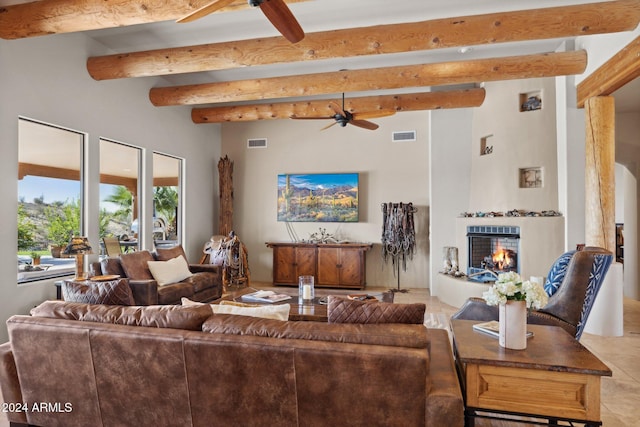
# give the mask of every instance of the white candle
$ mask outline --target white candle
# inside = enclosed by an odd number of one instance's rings
[[[303,298],[304,300],[308,300],[311,299],[311,285],[303,285]]]

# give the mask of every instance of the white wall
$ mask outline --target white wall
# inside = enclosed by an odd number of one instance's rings
[[[616,203],[617,207],[616,214],[616,222],[624,222],[624,260],[624,292],[625,296],[636,299],[640,299],[640,289],[638,263],[640,256],[638,249],[638,243],[640,239],[640,231],[638,225],[638,211],[640,207],[640,189],[637,184],[640,172],[638,168],[640,161],[640,113],[618,113],[616,117]]]
[[[471,149],[471,188],[468,208],[470,212],[483,211],[500,211],[504,212],[514,209],[523,209],[533,211],[558,210],[558,186],[556,153],[555,96],[554,79],[527,79],[485,83],[486,97],[484,103],[473,111],[473,125]],[[520,188],[520,168],[541,167],[543,174],[543,188]],[[520,112],[520,94],[528,94],[533,92],[539,93],[542,99],[542,106],[540,110]],[[487,145],[493,147],[491,154],[480,155],[481,138],[488,136]]]
[[[97,82],[89,77],[85,64],[88,56],[111,53],[80,33],[11,41],[0,40],[0,145],[3,151],[0,161],[3,178],[0,182],[0,193],[5,201],[0,208],[0,219],[5,226],[0,228],[0,239],[4,244],[0,246],[0,322],[4,325],[6,319],[13,314],[24,313],[44,300],[56,296],[51,282],[41,282],[20,286],[16,284],[17,265],[15,257],[17,233],[15,225],[17,210],[18,117],[23,116],[88,133],[88,147],[87,154],[92,171],[86,191],[90,205],[88,229],[90,240],[97,243],[99,138],[106,137],[145,148],[143,156],[147,191],[151,190],[152,165],[151,157],[153,149],[180,157],[186,158],[186,187],[185,202],[191,207],[186,210],[185,225],[186,250],[191,260],[198,261],[202,245],[212,233],[217,217],[217,161],[220,155],[219,125],[196,125],[191,122],[189,108],[153,107],[148,98],[148,89],[163,82],[159,79],[150,78]],[[152,218],[151,201],[147,199],[144,212],[147,218]],[[0,329],[0,342],[7,340],[6,330],[3,325]],[[146,240],[150,242],[150,232]]]
[[[234,163],[233,183],[234,189],[234,229],[247,247],[252,281],[272,281],[272,251],[264,245],[269,241],[290,241],[284,222],[276,221],[277,175],[285,173],[315,173],[358,172],[360,176],[359,223],[292,223],[299,238],[306,239],[321,227],[343,239],[374,243],[374,249],[367,254],[367,285],[372,286],[396,287],[397,283],[390,264],[386,265],[381,261],[380,247],[382,220],[381,204],[388,202],[412,202],[418,211],[415,215],[417,242],[417,253],[405,271],[400,271],[401,287],[428,287],[429,261],[428,229],[429,225],[428,112],[402,112],[390,117],[372,120],[381,125],[377,131],[371,131],[351,126],[343,128],[336,125],[324,131],[319,130],[329,122],[314,120],[269,120],[244,123],[226,123],[222,125],[222,150]],[[417,130],[417,142],[391,142],[391,132]],[[247,138],[267,138],[269,147],[261,149],[247,149]]]
[[[432,257],[431,278],[431,295],[441,295],[441,291],[438,287],[439,281],[435,279],[442,266],[442,251],[444,246],[457,246],[456,233],[456,218],[463,212],[468,211],[469,205],[471,160],[472,154],[472,120],[474,109],[454,109],[452,110],[435,110],[430,113],[431,119],[430,157],[432,161],[430,167],[431,199],[431,213],[430,240]]]

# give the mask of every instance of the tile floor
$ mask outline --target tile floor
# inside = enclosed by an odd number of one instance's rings
[[[587,334],[583,334],[581,342],[610,367],[613,372],[613,376],[603,378],[602,383],[601,412],[604,427],[632,427],[640,424],[640,379],[640,301],[625,299],[624,304],[624,335],[620,337],[605,337]],[[411,289],[407,292],[396,292],[395,297],[395,303],[424,302],[427,306],[425,320],[425,324],[430,327],[448,328],[448,318],[458,309],[440,302],[437,297],[431,297],[427,289]],[[498,421],[480,420],[476,422],[476,427],[513,427],[526,426],[531,424]],[[9,427],[9,423],[4,416],[0,416],[0,427]],[[253,283],[252,286],[262,288],[271,285],[264,283]],[[372,293],[386,290],[379,288],[366,289]],[[344,291],[338,291],[342,293],[349,293]],[[322,294],[327,291],[321,290]],[[283,290],[287,288],[277,288]]]

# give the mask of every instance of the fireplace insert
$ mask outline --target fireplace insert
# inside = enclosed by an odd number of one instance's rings
[[[500,273],[511,272],[520,273],[520,261],[518,256],[520,236],[520,227],[516,226],[467,226],[468,254],[467,274],[470,280],[482,282],[494,282]]]

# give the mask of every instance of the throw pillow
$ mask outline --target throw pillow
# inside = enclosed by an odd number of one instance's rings
[[[290,304],[280,304],[257,306],[241,306],[234,304],[210,304],[214,314],[230,314],[278,320],[288,320],[290,309]],[[193,301],[183,297],[181,301],[183,306],[200,305],[206,305],[206,304]]]
[[[120,305],[125,305],[130,306],[135,304],[133,295],[127,279],[117,279],[119,280],[96,282],[88,282],[64,281],[62,284],[62,293],[64,301],[73,302],[79,302],[91,304]]]
[[[550,270],[544,285],[544,289],[549,297],[553,295],[557,292],[565,277],[570,262],[576,252],[574,249],[563,254],[555,261]]]
[[[130,253],[122,254],[120,256],[120,263],[127,277],[131,280],[152,280],[153,278],[148,266],[148,261],[154,261],[153,255],[148,250],[143,250]]]
[[[371,302],[352,300],[335,296],[328,296],[328,323],[398,323],[423,324],[426,305],[422,303],[404,304],[396,304],[381,302]]]
[[[148,261],[148,267],[153,277],[157,282],[159,286],[176,283],[180,282],[185,279],[192,276],[191,272],[185,258],[181,256],[178,256],[167,261]]]

